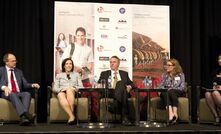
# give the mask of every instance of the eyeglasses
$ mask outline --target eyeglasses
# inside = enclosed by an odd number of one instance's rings
[[[175,65],[168,64],[165,66],[173,66]]]

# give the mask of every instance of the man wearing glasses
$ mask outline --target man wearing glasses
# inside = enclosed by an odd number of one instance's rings
[[[31,96],[29,92],[25,91],[25,89],[34,88],[40,88],[39,84],[35,83],[32,84],[27,82],[27,81],[23,75],[22,71],[16,68],[16,58],[14,54],[12,53],[6,53],[3,58],[4,63],[5,61],[5,66],[1,67],[0,68],[0,94],[2,98],[6,99],[11,102],[14,107],[15,107],[16,111],[20,118],[21,120],[19,125],[26,126],[31,124],[31,121],[33,121],[35,117],[35,115],[32,115],[28,113],[31,100]]]

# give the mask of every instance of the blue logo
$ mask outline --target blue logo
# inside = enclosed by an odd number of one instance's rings
[[[122,46],[119,48],[120,52],[125,52],[126,50],[127,49],[123,46]]]
[[[123,14],[126,12],[126,9],[124,8],[120,8],[119,11],[122,15]]]

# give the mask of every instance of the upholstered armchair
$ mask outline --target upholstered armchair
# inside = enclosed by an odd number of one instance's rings
[[[16,111],[12,104],[8,100],[1,98],[0,99],[0,120],[4,122],[5,123],[15,123],[20,121],[20,119],[16,112]],[[32,97],[30,106],[29,111],[31,114],[35,113],[37,117],[37,104],[38,94],[38,90],[36,89],[32,89],[34,90],[30,90],[30,91],[32,95]],[[35,125],[37,122],[37,118],[35,118],[34,123]],[[34,92],[31,92],[32,91]]]
[[[206,90],[211,90],[200,86],[197,86],[197,89],[198,93],[197,91],[198,95],[197,93],[198,100],[197,113],[198,119],[198,123],[214,123],[215,121],[215,119],[211,111],[208,106],[204,97],[203,98],[199,97],[201,96],[201,93],[205,93]],[[221,115],[221,111],[219,109],[218,112],[219,110],[219,115]]]
[[[107,111],[105,102],[106,100],[107,102],[107,104],[114,101],[114,99],[112,98],[108,98],[105,100],[105,98],[101,98],[100,101],[100,119],[99,119],[101,122],[105,120],[108,120],[110,122],[120,122],[121,120],[121,114],[113,114],[108,111]],[[135,121],[136,113],[135,109],[136,107],[135,108],[136,104],[136,99],[134,98],[128,98],[129,111],[129,117],[131,121]]]
[[[53,92],[52,93],[53,84],[52,82],[52,86],[48,86],[48,100],[47,109],[48,117],[47,121],[50,122],[66,122],[68,120],[68,116],[65,111],[64,111],[60,105],[60,104],[57,98],[57,94]],[[85,97],[79,97],[78,101],[77,103],[77,98],[75,98],[75,114],[76,118],[80,121],[87,121],[88,119],[88,99]]]
[[[179,117],[178,121],[181,122],[187,122],[191,123],[191,91],[191,87],[186,84],[185,85],[185,94],[183,96],[178,98],[178,117]],[[168,116],[164,116],[167,115],[167,110],[161,106],[161,104],[160,97],[153,97],[152,99],[151,97],[151,101],[150,108],[151,106],[150,113],[150,117],[152,121],[167,121]]]

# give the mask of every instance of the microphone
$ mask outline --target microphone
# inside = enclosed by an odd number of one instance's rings
[[[213,86],[217,86],[218,84],[215,82],[213,82]]]
[[[67,74],[67,77],[69,81],[71,79],[70,74]]]

